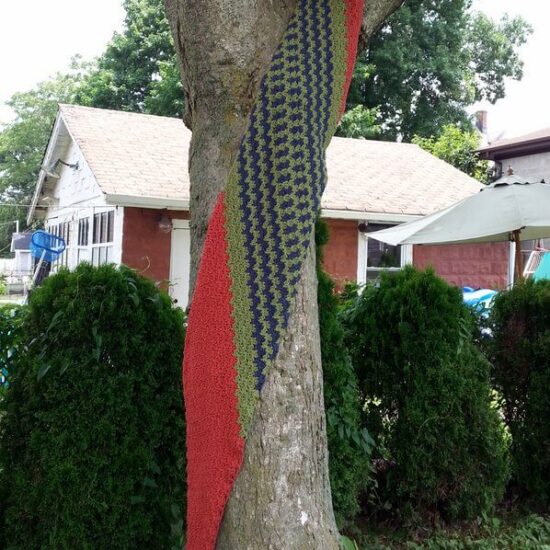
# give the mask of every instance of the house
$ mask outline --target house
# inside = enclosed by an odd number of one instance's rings
[[[532,133],[509,139],[498,140],[478,150],[480,158],[494,162],[496,170],[496,179],[504,175],[510,166],[516,174],[520,174],[529,181],[534,182],[544,180],[550,183],[550,127]]]
[[[13,294],[22,293],[32,277],[34,265],[34,261],[31,255],[30,244],[32,233],[28,232],[20,232],[17,230],[12,236],[10,251],[14,257],[7,259],[0,259],[0,278],[4,279],[7,285],[7,294]]]
[[[496,179],[506,174],[507,171],[511,171],[530,182],[537,182],[544,181],[550,184],[550,127],[509,139],[499,140],[485,146],[478,151],[480,158],[494,162]],[[522,252],[525,266],[529,266],[529,261],[534,251],[540,247],[550,250],[550,238],[539,242],[533,241],[522,242]]]
[[[12,276],[22,280],[26,278],[31,277],[33,273],[34,261],[31,254],[30,246],[32,234],[31,232],[17,232],[12,235],[11,247],[11,251],[14,255],[14,259],[12,267]]]
[[[83,260],[96,265],[107,262],[124,263],[157,281],[168,285],[173,296],[182,306],[187,304],[189,264],[189,182],[187,156],[191,135],[180,120],[169,118],[66,105],[61,105],[44,158],[28,221],[41,219],[48,230],[66,238],[67,249],[52,270],[62,265],[73,267]],[[368,232],[418,218],[445,207],[479,190],[480,183],[412,144],[334,138],[327,152],[328,185],[322,200],[322,215],[329,227],[330,241],[325,250],[325,269],[339,281],[364,281],[377,277],[382,269],[398,269],[408,262],[423,266],[430,264],[451,283],[471,286],[506,285],[508,270],[508,251],[492,245],[421,247],[390,247],[368,237]]]

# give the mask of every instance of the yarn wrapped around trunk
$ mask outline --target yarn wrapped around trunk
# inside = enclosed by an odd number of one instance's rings
[[[344,109],[355,61],[364,0],[300,0],[263,80],[226,187],[219,196],[210,220],[191,305],[186,337],[183,376],[187,426],[188,503],[187,510],[187,550],[206,550],[215,548],[223,513],[243,460],[246,438],[265,378],[274,362],[289,321],[289,312],[293,303],[326,182],[325,153]]]

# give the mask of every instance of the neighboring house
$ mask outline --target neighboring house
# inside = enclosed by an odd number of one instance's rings
[[[46,152],[29,215],[29,221],[43,217],[45,228],[67,239],[67,249],[54,268],[64,265],[72,268],[84,260],[96,265],[107,262],[127,264],[158,282],[169,284],[172,295],[180,305],[187,305],[189,264],[189,178],[187,161],[191,132],[177,119],[65,105],[61,105]],[[412,220],[443,208],[479,190],[480,183],[414,145],[374,141],[334,138],[327,152],[328,185],[322,200],[322,216],[329,226],[330,240],[324,255],[325,268],[336,280],[362,282],[377,277],[382,269],[398,269],[407,263],[423,266],[430,264],[449,281],[458,285],[483,286],[506,286],[508,267],[507,249],[496,245],[464,245],[429,247],[390,247],[367,237],[370,231]]]
[[[496,168],[496,179],[506,174],[507,170],[511,167],[515,173],[520,175],[530,181],[535,182],[544,180],[550,184],[550,127],[532,133],[509,139],[498,140],[480,149],[479,153],[481,158],[495,162]]]
[[[15,257],[12,266],[12,271],[11,275],[22,280],[32,276],[34,263],[31,255],[30,246],[32,234],[31,232],[23,232],[21,233],[15,233],[12,235],[11,250]]]
[[[511,170],[514,173],[530,182],[537,182],[544,181],[550,184],[550,127],[514,138],[498,140],[480,149],[479,153],[481,158],[495,162],[495,175],[497,179]],[[524,257],[524,265],[528,266],[529,258],[534,250],[540,245],[550,250],[550,238],[540,242],[530,241],[522,243],[522,250]]]
[[[12,236],[10,251],[14,256],[8,259],[0,259],[0,277],[4,278],[7,285],[8,294],[14,293],[23,292],[25,286],[32,278],[34,262],[30,250],[30,244],[32,233],[28,232],[14,232]]]

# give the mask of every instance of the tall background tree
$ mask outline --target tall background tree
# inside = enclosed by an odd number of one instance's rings
[[[375,35],[360,58],[355,75],[355,82],[348,100],[348,107],[363,105],[368,109],[377,109],[382,139],[410,141],[415,134],[422,137],[438,137],[445,125],[454,124],[471,127],[466,108],[479,100],[485,99],[493,103],[505,96],[505,78],[521,79],[523,65],[518,50],[525,42],[532,28],[521,18],[504,17],[497,23],[472,8],[472,0],[407,0],[404,4]]]
[[[27,211],[26,205],[30,203],[39,173],[44,152],[56,114],[58,102],[71,102],[77,89],[81,86],[87,67],[76,57],[70,71],[64,74],[59,73],[47,81],[38,84],[36,88],[28,92],[16,93],[7,103],[12,109],[15,115],[14,122],[5,126],[0,133],[0,257],[8,255],[11,235],[15,229],[15,220],[20,221],[20,227],[24,227]]]
[[[96,68],[89,73],[86,84],[75,96],[75,102],[96,107],[169,116],[181,116],[183,109],[183,97],[174,48],[162,0],[124,0],[126,15],[123,32],[115,34],[102,56],[98,59]]]
[[[484,98],[494,102],[504,96],[506,77],[520,79],[523,71],[518,49],[527,39],[531,27],[520,18],[504,18],[497,23],[472,9],[470,0],[405,0],[404,5],[379,29],[372,29],[372,39],[358,61],[345,115],[337,135],[358,138],[411,140],[415,137],[438,140],[445,126],[452,124],[467,134],[471,128],[466,108],[478,99]],[[168,116],[181,116],[184,109],[184,97],[173,43],[161,0],[125,0],[126,17],[123,31],[116,34],[97,61],[84,63],[77,58],[67,74],[58,74],[29,92],[15,94],[9,102],[16,114],[13,122],[4,126],[0,133],[0,216],[0,255],[8,253],[14,218],[24,221],[26,208],[13,205],[29,203],[58,102],[63,102]],[[470,141],[466,134],[463,141]]]
[[[183,111],[183,94],[172,39],[161,0],[125,0],[126,17],[123,32],[115,34],[103,53],[96,61],[85,62],[76,55],[67,72],[57,74],[28,92],[16,93],[8,102],[14,113],[13,121],[3,126],[0,132],[0,236],[0,257],[9,255],[9,243],[17,219],[24,228],[26,216],[38,175],[43,155],[56,115],[58,103],[74,103],[88,106],[179,117]]]

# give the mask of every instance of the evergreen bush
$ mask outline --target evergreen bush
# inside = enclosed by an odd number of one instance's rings
[[[541,505],[548,506],[550,500],[550,280],[542,280],[536,283],[531,280],[521,284],[516,284],[512,290],[498,294],[494,304],[492,318],[494,340],[490,346],[494,366],[493,373],[496,387],[503,399],[504,416],[512,437],[512,452],[514,477],[520,488]]]
[[[0,443],[0,494],[3,500],[3,546],[24,549],[170,548],[180,547],[184,513],[184,422],[180,379],[184,324],[183,312],[173,308],[168,296],[158,291],[152,283],[127,268],[80,266],[73,272],[63,271],[49,278],[31,296],[28,313],[23,326],[26,350],[18,354],[9,376],[10,385],[1,404]]]
[[[371,454],[373,442],[367,430],[361,427],[361,408],[356,375],[344,342],[344,332],[338,317],[338,300],[334,293],[334,283],[321,267],[322,247],[328,240],[328,233],[325,223],[318,222],[316,232],[318,267],[318,302],[324,386],[324,396],[327,425],[327,433],[329,453],[329,471],[334,511],[340,529],[350,523],[360,510],[359,499],[369,480]]]
[[[501,498],[508,476],[508,460],[502,425],[491,400],[488,363],[473,345],[472,317],[463,304],[459,290],[448,285],[430,270],[423,272],[408,267],[395,274],[383,274],[378,288],[368,286],[345,314],[346,338],[366,403],[364,420],[377,445],[378,501],[373,510],[381,513],[390,509],[404,519],[419,521],[440,516],[449,520],[475,517],[489,511]]]
[[[9,384],[8,379],[11,365],[17,356],[17,352],[22,340],[22,323],[24,316],[25,308],[17,305],[5,305],[0,307],[0,401]]]

